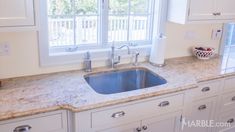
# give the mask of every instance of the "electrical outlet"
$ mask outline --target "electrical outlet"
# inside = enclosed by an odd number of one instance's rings
[[[217,40],[221,39],[222,35],[222,30],[220,29],[213,29],[211,37],[212,40]]]
[[[10,44],[7,42],[3,42],[1,43],[0,44],[0,56],[5,56],[10,54]]]

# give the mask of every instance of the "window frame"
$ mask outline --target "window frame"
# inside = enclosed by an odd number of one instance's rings
[[[68,46],[57,47],[53,48],[53,53],[49,46],[48,30],[48,26],[47,21],[48,23],[47,10],[47,0],[40,1],[39,25],[38,40],[39,44],[40,66],[46,66],[59,65],[79,63],[83,62],[84,57],[83,55],[89,50],[94,57],[93,60],[107,60],[109,55],[111,42],[108,42],[108,37],[104,37],[108,35],[108,26],[98,26],[98,31],[102,32],[97,39],[97,45],[82,46],[84,45],[78,46]],[[139,42],[143,44],[131,47],[131,49],[135,49],[141,52],[148,52],[148,53],[143,53],[144,57],[149,55],[149,51],[150,50],[153,38],[161,34],[165,34],[166,15],[167,9],[167,4],[166,0],[155,0],[152,8],[154,9],[150,26],[150,31],[151,37],[150,41],[129,41],[133,43],[137,43]],[[106,0],[99,0],[100,8],[101,6],[99,14],[100,16],[98,22],[102,23],[102,21],[107,20],[108,22],[108,2],[100,3]],[[126,41],[124,42],[116,42],[115,46],[119,46],[127,43]],[[65,51],[70,48],[72,50],[78,49],[76,51],[72,52]]]

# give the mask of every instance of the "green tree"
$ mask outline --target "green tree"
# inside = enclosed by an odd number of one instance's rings
[[[52,15],[72,15],[72,11],[73,13],[72,8],[72,0],[49,0],[48,5],[49,3],[48,10],[49,14]]]
[[[64,15],[83,14],[96,14],[98,11],[97,5],[97,0],[74,0],[76,1],[70,0],[48,0],[48,9],[49,15]],[[131,6],[130,12],[133,13],[142,13],[146,12],[147,8],[148,8],[147,5],[148,0],[130,0],[130,3],[129,0],[110,0],[110,11],[108,12],[115,14],[127,14],[129,11],[129,3],[131,4],[130,8]]]

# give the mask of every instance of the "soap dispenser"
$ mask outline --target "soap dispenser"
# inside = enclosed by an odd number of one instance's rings
[[[84,62],[84,71],[87,72],[92,72],[92,64],[89,50],[87,53],[86,51]]]

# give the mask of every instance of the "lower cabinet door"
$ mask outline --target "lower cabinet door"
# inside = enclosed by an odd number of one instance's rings
[[[225,129],[218,131],[221,132],[235,132],[235,127],[231,128]]]
[[[214,121],[213,117],[214,115],[215,105],[216,101],[215,98],[209,98],[209,99],[198,101],[193,102],[192,108],[191,110],[191,114],[187,116],[186,117],[183,121],[184,126],[183,128],[183,132],[210,132],[212,128],[213,127],[208,126],[209,121]]]
[[[233,111],[229,111],[222,113],[224,114],[221,114],[219,121],[219,122],[224,123],[225,123],[227,124],[222,127],[221,125],[218,129],[218,132],[235,132],[235,110],[231,110]]]
[[[142,121],[141,128],[142,126],[142,131],[147,132],[179,132],[181,127],[181,117],[182,113],[181,111],[179,112],[165,114],[164,116],[158,116],[150,118],[143,120]]]
[[[135,122],[123,125],[118,126],[111,128],[100,130],[95,131],[97,132],[140,132],[141,130],[140,123],[142,122],[139,121],[137,122]]]

